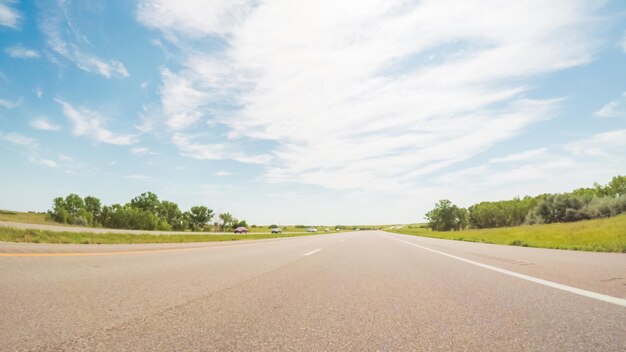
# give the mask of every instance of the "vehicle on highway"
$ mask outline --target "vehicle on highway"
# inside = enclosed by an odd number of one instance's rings
[[[234,231],[235,234],[246,234],[248,233],[248,229],[245,227],[237,227]]]
[[[279,228],[272,228],[271,231],[272,234],[278,234],[282,233],[282,230]]]
[[[306,232],[317,232],[317,229],[313,227],[310,227],[306,229]]]

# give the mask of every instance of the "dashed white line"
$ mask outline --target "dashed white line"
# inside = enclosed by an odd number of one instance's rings
[[[511,271],[485,264],[477,262],[436,250],[426,247],[408,241],[385,235],[389,238],[428,251],[480,267],[501,273],[507,275],[539,284],[594,299],[621,306],[626,308],[626,299],[606,295],[558,283]]]
[[[323,249],[320,248],[313,250],[303,255],[305,256],[309,256],[318,252],[322,250]]]

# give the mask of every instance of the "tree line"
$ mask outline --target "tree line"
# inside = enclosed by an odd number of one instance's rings
[[[431,211],[427,213],[425,217],[430,228],[436,231],[443,231],[460,230],[466,228],[491,228],[517,226],[527,224],[546,224],[560,222],[567,222],[615,216],[626,212],[626,176],[615,176],[608,184],[602,185],[595,183],[591,188],[580,188],[568,193],[554,194],[543,194],[533,197],[516,198],[509,200],[490,202],[481,202],[473,205],[466,209],[455,205],[450,200],[440,200]]]
[[[211,224],[215,214],[213,210],[205,206],[193,206],[187,211],[182,212],[177,203],[165,200],[159,200],[158,196],[151,192],[146,192],[134,198],[125,204],[102,205],[100,199],[90,196],[83,198],[76,194],[70,194],[65,197],[58,197],[53,200],[53,208],[47,212],[49,218],[59,223],[95,227],[122,229],[177,231],[209,231],[214,230],[227,231],[240,226],[247,226],[246,220],[238,220],[229,213],[218,214],[219,221]]]

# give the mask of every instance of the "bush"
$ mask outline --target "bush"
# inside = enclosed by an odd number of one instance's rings
[[[440,200],[435,206],[435,208],[427,213],[426,216],[430,228],[435,231],[442,231],[461,230],[467,226],[468,212],[466,208],[460,208],[452,203],[448,200]]]

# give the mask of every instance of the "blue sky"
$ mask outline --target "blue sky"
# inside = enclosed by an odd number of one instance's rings
[[[562,192],[626,174],[626,5],[620,1],[569,0],[508,2],[426,1],[173,1],[0,1],[0,209],[45,211],[56,196],[74,193],[97,196],[107,203],[123,203],[142,192],[151,191],[186,208],[202,204],[221,212],[228,211],[250,223],[361,224],[417,222],[438,199],[447,198],[460,205],[549,192]]]

